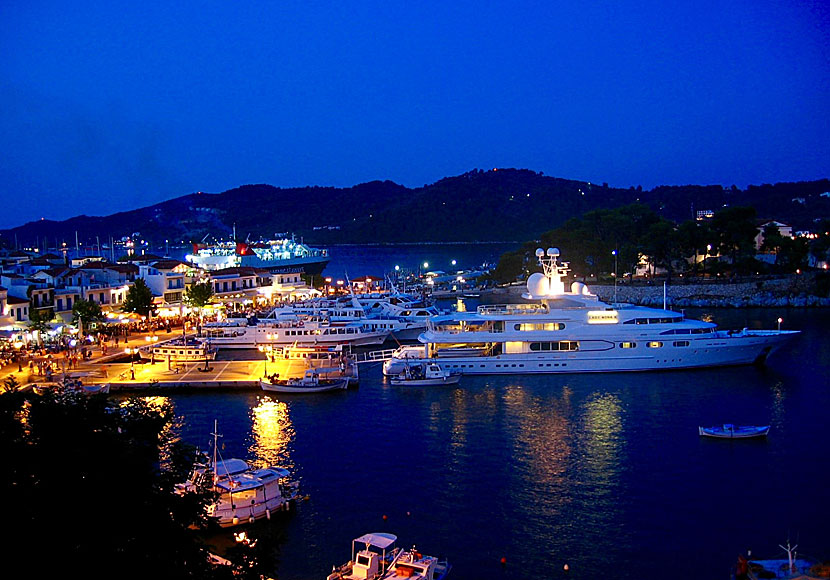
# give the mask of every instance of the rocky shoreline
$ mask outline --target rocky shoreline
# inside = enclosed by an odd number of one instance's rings
[[[676,280],[671,284],[666,285],[666,305],[672,307],[711,307],[715,308],[774,307],[830,307],[830,297],[817,296],[814,292],[816,287],[814,277],[808,274],[803,274],[780,278],[733,283],[687,283]],[[616,288],[616,302],[659,307],[663,306],[664,294],[663,283],[657,283],[653,286],[620,284]],[[590,290],[602,300],[610,303],[614,301],[614,285],[589,284]],[[496,295],[502,291],[518,297],[525,289],[525,285],[496,289]]]

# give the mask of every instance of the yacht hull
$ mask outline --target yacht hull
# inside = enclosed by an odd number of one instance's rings
[[[640,348],[636,349],[610,348],[606,350],[582,351],[530,352],[492,356],[444,356],[432,359],[445,369],[467,375],[518,374],[552,374],[606,372],[633,372],[745,365],[763,363],[767,357],[798,333],[793,331],[785,332],[767,331],[745,336],[721,337],[695,341],[688,347],[677,348],[668,343],[664,347],[657,349]],[[402,372],[411,361],[393,358],[384,363],[383,371],[386,376],[394,376]]]

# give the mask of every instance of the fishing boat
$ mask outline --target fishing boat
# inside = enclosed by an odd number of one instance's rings
[[[188,480],[176,486],[176,491],[181,494],[198,491],[212,491],[218,494],[216,501],[208,506],[208,515],[215,519],[221,528],[226,528],[263,519],[270,519],[273,513],[290,509],[298,496],[298,483],[289,480],[290,472],[278,467],[254,468],[245,461],[237,458],[221,459],[218,447],[218,427],[215,422],[213,437],[213,453],[211,461],[206,460],[196,464]]]
[[[327,580],[390,580],[404,578],[419,580],[442,580],[449,573],[451,566],[447,561],[423,554],[414,547],[408,550],[394,546],[397,539],[396,535],[385,533],[369,533],[352,540],[352,557],[347,563],[333,567],[332,572],[327,576]]]
[[[704,436],[718,438],[746,438],[763,437],[767,435],[770,429],[770,425],[764,426],[738,426],[728,423],[719,426],[705,427],[699,427],[699,435]]]
[[[358,385],[359,379],[358,366],[353,356],[343,345],[330,346],[320,345],[296,345],[272,347],[261,345],[260,350],[266,354],[269,368],[282,379],[303,377],[308,369],[316,369],[321,378],[328,379],[347,378],[350,386]]]
[[[763,363],[772,353],[798,335],[800,331],[780,330],[719,330],[714,323],[687,318],[682,312],[627,304],[602,302],[583,282],[570,282],[568,263],[559,261],[560,253],[555,247],[535,251],[542,271],[529,275],[522,303],[479,305],[475,312],[458,311],[451,314],[430,317],[427,321],[427,330],[418,337],[420,350],[404,349],[383,363],[383,373],[388,376],[399,375],[413,354],[428,361],[439,361],[443,368],[467,374],[523,374],[649,371]]]
[[[458,384],[462,374],[442,369],[437,363],[415,363],[413,364],[408,364],[400,374],[389,378],[390,384],[398,386],[423,386],[446,385]]]
[[[260,379],[259,383],[262,389],[267,392],[290,393],[316,393],[347,389],[349,384],[349,379],[346,377],[334,379],[321,378],[320,373],[320,369],[308,369],[304,375],[300,378],[279,379],[277,375]]]
[[[773,578],[784,580],[825,580],[830,577],[830,563],[822,563],[817,559],[800,554],[796,551],[798,546],[792,546],[788,540],[786,545],[778,545],[784,552],[779,557],[771,559],[749,559],[740,554],[737,564],[734,577],[738,580],[759,580]]]

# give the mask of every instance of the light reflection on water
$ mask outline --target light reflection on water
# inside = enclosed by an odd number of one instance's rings
[[[184,438],[200,444],[218,416],[229,454],[292,468],[309,497],[290,518],[271,523],[286,532],[279,569],[273,574],[283,580],[325,577],[332,564],[347,560],[351,538],[370,531],[394,532],[404,544],[417,543],[425,552],[445,554],[454,562],[453,577],[537,579],[561,577],[564,563],[571,565],[571,578],[591,578],[598,569],[621,578],[654,577],[663,569],[680,578],[724,577],[739,551],[774,552],[788,530],[798,530],[818,552],[827,536],[821,525],[830,515],[824,487],[830,463],[830,450],[822,444],[830,395],[825,387],[830,351],[826,313],[785,314],[788,323],[809,332],[770,360],[767,368],[744,367],[682,372],[549,376],[464,377],[458,386],[423,389],[390,387],[383,379],[378,366],[361,369],[361,387],[346,392],[293,398],[270,398],[258,393],[205,393],[169,396],[185,420]],[[724,422],[773,424],[768,442],[701,441],[696,427]],[[769,328],[778,313],[735,312],[717,321],[729,329],[753,325]]]
[[[294,439],[295,433],[290,417],[288,404],[266,396],[259,399],[259,404],[252,409],[252,425],[251,429],[253,440],[248,449],[250,456],[256,458],[260,466],[278,466],[286,469],[293,470],[295,466],[290,457],[290,445]]]

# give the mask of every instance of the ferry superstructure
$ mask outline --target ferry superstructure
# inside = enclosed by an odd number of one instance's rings
[[[420,345],[402,347],[383,365],[384,375],[398,375],[405,367],[407,358],[424,358],[438,361],[443,368],[465,374],[512,374],[644,371],[761,363],[775,350],[800,332],[783,330],[750,330],[730,331],[718,330],[716,324],[687,318],[681,313],[663,309],[601,302],[583,283],[574,281],[569,292],[564,289],[569,264],[560,262],[557,248],[536,251],[544,273],[534,273],[528,278],[525,303],[481,306],[474,312],[462,312],[431,318],[426,331],[419,336]]]
[[[186,260],[205,270],[219,270],[227,268],[245,266],[267,269],[273,272],[293,270],[300,267],[308,274],[319,275],[329,262],[328,250],[313,248],[292,238],[287,238],[254,242],[240,242],[230,241],[207,244],[201,243],[193,244],[193,253],[186,256]]]

